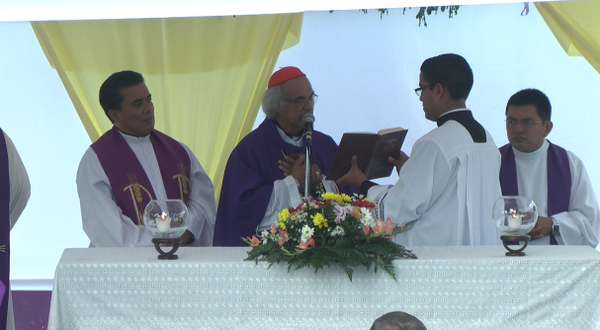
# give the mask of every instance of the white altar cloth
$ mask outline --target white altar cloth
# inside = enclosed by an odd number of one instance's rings
[[[525,257],[505,257],[503,246],[489,247],[419,247],[413,249],[419,260],[395,260],[397,282],[381,269],[377,274],[363,269],[356,270],[352,283],[338,267],[326,268],[316,273],[310,269],[287,271],[287,265],[276,265],[268,269],[264,263],[245,262],[247,248],[181,248],[176,252],[180,259],[170,261],[158,260],[154,248],[109,248],[65,249],[55,273],[49,322],[49,330],[92,329],[183,329],[275,329],[279,330],[294,329],[368,329],[375,318],[389,311],[401,310],[419,317],[429,330],[474,329],[480,330],[523,329],[600,329],[600,253],[590,247],[576,246],[528,246]]]

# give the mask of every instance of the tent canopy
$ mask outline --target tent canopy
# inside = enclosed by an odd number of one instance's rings
[[[125,1],[119,0],[51,0],[0,0],[0,21],[35,21],[115,19],[189,17],[247,15],[293,13],[313,11],[369,9],[374,8],[395,8],[452,5],[466,5],[523,2],[511,0],[368,0],[244,0],[129,0]]]

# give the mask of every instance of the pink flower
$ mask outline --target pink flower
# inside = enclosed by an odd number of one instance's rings
[[[383,230],[384,232],[384,226],[383,222],[379,219],[377,221],[377,225],[372,228],[374,234],[380,234]]]
[[[276,225],[274,222],[271,227],[271,233],[275,233],[276,231]]]
[[[368,235],[370,231],[370,227],[369,226],[365,226],[364,225],[363,230],[366,236],[367,235]]]
[[[250,246],[255,247],[259,245],[260,243],[260,241],[254,234],[251,239],[248,236],[248,240],[250,240]]]
[[[350,206],[341,206],[335,203],[334,207],[336,211],[336,217],[334,221],[337,225],[338,224],[342,221],[344,221],[348,213],[351,213],[353,208]]]
[[[289,236],[288,235],[287,231],[283,230],[280,230],[280,238],[278,240],[278,244],[281,246],[287,241]]]
[[[388,217],[385,224],[383,224],[383,232],[387,235],[392,235],[394,227],[394,225],[391,219],[389,218]]]
[[[309,247],[310,246],[315,246],[315,242],[314,238],[311,238],[307,241],[302,240],[300,244],[296,246],[297,248],[301,249],[305,249]]]

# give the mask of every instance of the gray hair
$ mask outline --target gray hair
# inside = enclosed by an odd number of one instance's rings
[[[419,319],[412,315],[404,312],[398,311],[387,313],[375,320],[370,330],[427,330],[425,326]]]
[[[278,113],[282,111],[285,107],[285,96],[281,84],[278,84],[267,89],[264,94],[262,100],[262,107],[263,111],[268,119],[275,119]]]

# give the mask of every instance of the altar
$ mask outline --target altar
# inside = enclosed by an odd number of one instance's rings
[[[287,265],[282,264],[267,268],[266,263],[244,261],[248,248],[180,248],[177,252],[179,260],[158,260],[155,248],[109,248],[65,249],[57,267],[54,280],[49,322],[49,330],[94,329],[262,329],[369,329],[374,319],[387,312],[399,310],[413,314],[423,321],[429,330],[504,329],[600,329],[600,253],[592,248],[580,246],[528,246],[524,257],[505,257],[503,246],[487,247],[417,247],[412,250],[420,259],[395,261],[396,281],[383,271],[357,269],[351,282],[345,273],[335,267],[323,269],[316,273],[311,269],[287,271]]]

